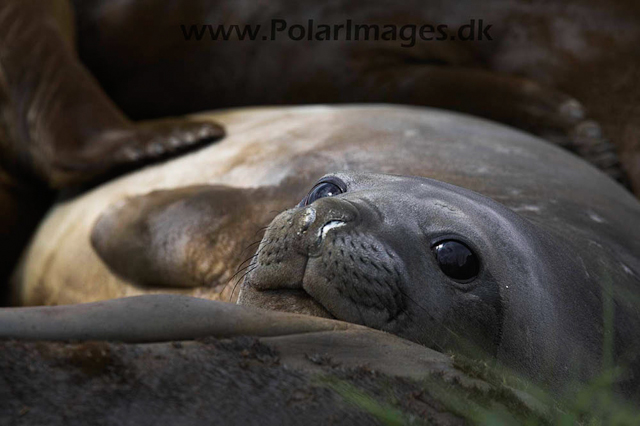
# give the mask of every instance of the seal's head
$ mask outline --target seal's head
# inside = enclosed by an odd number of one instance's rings
[[[340,173],[322,177],[298,206],[279,215],[268,228],[241,289],[238,303],[273,309],[327,316],[388,331],[438,349],[459,349],[464,342],[495,356],[500,346],[504,317],[504,290],[525,280],[530,257],[535,249],[531,236],[535,233],[530,223],[499,203],[466,189],[426,178],[356,173]]]

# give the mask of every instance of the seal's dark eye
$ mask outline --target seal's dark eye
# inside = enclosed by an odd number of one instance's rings
[[[321,182],[314,187],[307,196],[305,205],[308,205],[321,198],[334,196],[343,193],[343,190],[337,185],[331,182]]]
[[[469,281],[478,276],[480,264],[478,259],[471,249],[461,242],[453,240],[446,240],[439,243],[433,247],[435,257],[441,270],[449,277],[455,280],[464,281]]]

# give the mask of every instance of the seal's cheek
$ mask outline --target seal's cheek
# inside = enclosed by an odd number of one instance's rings
[[[305,291],[335,317],[341,320],[380,329],[388,327],[390,323],[397,320],[404,312],[400,294],[397,290],[397,277],[391,276],[375,276],[359,268],[358,265],[334,263],[331,265],[321,258],[311,258],[308,263],[303,285]]]
[[[405,302],[402,291],[407,276],[402,259],[383,242],[368,232],[362,232],[356,227],[342,227],[329,234],[323,243],[320,255],[309,259],[303,282],[303,289],[337,318],[342,320],[360,324],[379,329],[386,329],[406,315]]]
[[[502,302],[499,293],[497,284],[488,273],[485,273],[470,290],[464,291],[444,281],[435,280],[430,287],[439,287],[440,291],[436,294],[431,294],[428,299],[417,294],[410,294],[412,300],[419,301],[422,307],[409,306],[412,322],[398,333],[403,337],[421,343],[438,350],[459,352],[476,357],[484,355],[489,357],[496,356],[500,342],[503,318]],[[428,310],[423,308],[428,301]],[[428,325],[428,327],[420,327],[420,325]]]
[[[456,298],[450,313],[443,324],[450,332],[452,337],[449,349],[459,351],[476,356],[481,354],[491,358],[496,356],[500,340],[502,319],[500,310],[496,310],[495,306],[487,303],[476,295],[470,294],[465,294]]]

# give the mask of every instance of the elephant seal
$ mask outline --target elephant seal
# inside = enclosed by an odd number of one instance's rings
[[[636,374],[640,365],[640,347],[636,337],[640,327],[638,277],[623,269],[640,265],[631,251],[621,258],[592,249],[592,242],[569,227],[561,229],[525,219],[504,205],[467,189],[425,178],[365,173],[336,173],[322,177],[298,206],[277,216],[268,228],[243,282],[238,304],[336,318],[393,333],[438,350],[493,357],[520,373],[556,386],[575,380],[583,382],[593,378],[602,365],[605,336],[602,331],[608,302],[612,307],[612,341],[614,355]],[[603,271],[603,263],[618,266]]]
[[[612,350],[614,362],[630,367],[627,386],[636,386],[638,356],[636,336],[640,327],[638,292],[640,236],[634,224],[640,216],[640,203],[619,185],[578,158],[533,136],[484,120],[434,109],[392,106],[308,107],[235,110],[200,117],[220,121],[229,132],[226,139],[198,152],[121,177],[55,207],[40,228],[13,279],[17,300],[24,305],[80,303],[150,293],[175,293],[219,300],[235,300],[239,278],[247,271],[241,303],[334,317],[390,331],[435,348],[482,352],[537,380],[559,385],[572,378],[584,380],[595,375]],[[311,275],[303,275],[304,257],[310,252],[323,255],[309,263]],[[473,260],[461,270],[450,258]],[[346,276],[351,289],[337,290]],[[263,239],[261,227],[275,219]],[[328,251],[327,244],[336,244],[340,250]],[[367,279],[376,290],[366,289]],[[303,199],[305,205],[290,209]],[[268,262],[282,262],[274,269]]]

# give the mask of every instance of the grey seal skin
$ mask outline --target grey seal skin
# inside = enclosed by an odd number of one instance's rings
[[[602,365],[604,304],[609,296],[613,305],[613,356],[633,372],[630,376],[635,386],[640,365],[638,279],[623,272],[601,273],[603,259],[592,253],[589,242],[570,229],[564,232],[529,221],[503,205],[464,188],[425,178],[361,173],[337,173],[323,177],[299,207],[283,212],[270,224],[242,287],[238,302],[243,305],[316,314],[323,308],[327,316],[387,331],[442,351],[451,350],[494,357],[517,372],[558,387],[573,380],[586,381],[599,373]],[[639,266],[636,257],[630,265]]]
[[[388,102],[442,107],[493,119],[528,130],[575,152],[619,180],[625,181],[615,150],[604,135],[610,135],[619,146],[632,182],[639,182],[635,126],[637,86],[630,64],[638,63],[637,5],[627,2],[601,3],[594,1],[543,5],[515,0],[486,3],[433,1],[388,2],[384,7],[340,1],[328,5],[302,4],[281,0],[268,5],[202,0],[183,2],[148,0],[120,2],[51,0],[45,4],[32,0],[0,1],[0,65],[2,75],[0,104],[5,112],[1,119],[0,198],[5,208],[0,219],[0,278],[3,282],[57,190],[94,183],[221,138],[223,131],[218,126],[165,116],[230,106],[324,102]],[[408,49],[397,41],[273,41],[237,42],[185,41],[179,25],[210,23],[268,25],[274,16],[294,22],[343,22],[346,15],[355,22],[399,25],[430,23],[448,24],[448,36],[456,34],[472,17],[492,26],[494,40],[471,42],[461,40],[423,41]],[[127,118],[162,118],[159,122],[135,123]],[[605,125],[603,133],[593,119]]]

